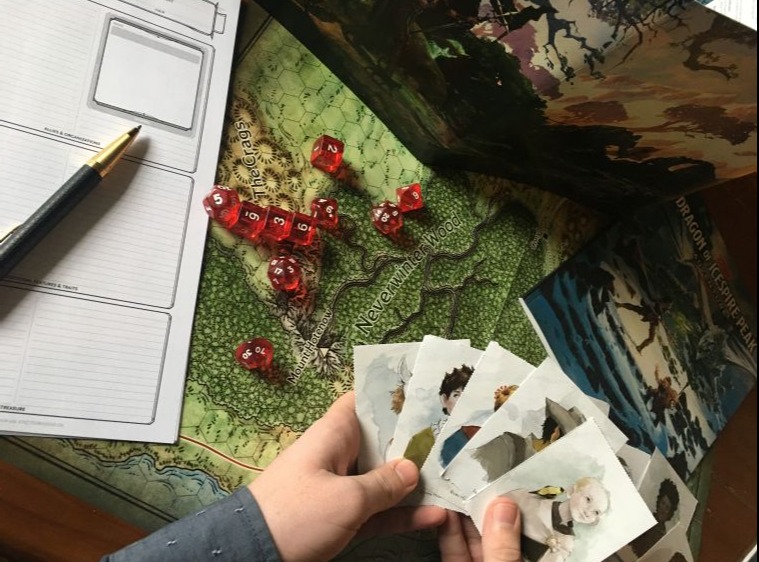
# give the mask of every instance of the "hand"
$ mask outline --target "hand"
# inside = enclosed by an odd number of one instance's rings
[[[520,512],[516,503],[507,498],[500,497],[493,500],[488,507],[485,516],[482,538],[470,518],[455,512],[449,512],[446,520],[439,532],[439,544],[443,562],[521,562],[520,538],[521,528]]]
[[[439,526],[445,520],[446,510],[432,506],[392,508],[416,487],[420,473],[412,461],[401,459],[395,460],[365,474],[349,476],[357,459],[360,441],[360,431],[355,412],[355,396],[350,391],[337,400],[323,417],[312,425],[297,441],[284,452],[248,486],[259,504],[283,561],[290,562],[327,560],[338,554],[357,534],[368,535],[399,533]]]

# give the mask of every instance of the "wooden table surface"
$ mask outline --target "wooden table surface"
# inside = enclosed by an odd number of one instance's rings
[[[703,522],[700,562],[730,562],[738,560],[748,552],[749,545],[756,545],[757,527],[757,391],[756,386],[715,442],[711,486]],[[719,188],[706,190],[704,195],[716,219],[727,246],[754,304],[754,314],[756,314],[757,290],[756,261],[757,251],[757,174],[753,174],[727,184],[724,190]]]
[[[0,562],[84,562],[93,561],[145,535],[143,531],[5,463],[0,460]],[[703,515],[701,548],[698,562],[734,562],[740,560],[756,542],[757,518],[757,391],[755,387],[715,442],[711,482],[707,504]],[[717,218],[728,248],[751,295],[756,303],[756,211],[757,207],[756,178],[755,174],[731,183],[723,188],[711,189],[703,192]]]

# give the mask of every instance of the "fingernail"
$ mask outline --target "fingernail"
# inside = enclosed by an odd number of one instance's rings
[[[405,486],[411,486],[416,484],[418,477],[418,470],[415,464],[410,460],[406,459],[402,459],[393,467]]]
[[[514,526],[518,511],[518,507],[516,504],[508,502],[501,502],[493,506],[493,520],[500,528],[509,528]]]

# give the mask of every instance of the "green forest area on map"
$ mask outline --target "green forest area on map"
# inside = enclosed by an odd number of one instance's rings
[[[88,483],[152,512],[154,519],[141,522],[149,528],[212,503],[253,478],[328,408],[335,398],[352,387],[352,348],[356,344],[417,341],[427,334],[466,339],[483,349],[491,339],[535,365],[546,353],[517,300],[587,241],[603,226],[604,217],[556,195],[481,174],[430,169],[413,157],[361,101],[278,23],[248,20],[247,28],[260,31],[241,46],[233,77],[216,181],[237,190],[243,200],[308,213],[313,197],[333,197],[339,202],[340,228],[336,233],[322,233],[316,244],[295,254],[304,272],[306,291],[293,298],[274,292],[265,274],[271,250],[243,241],[217,225],[210,225],[192,340],[190,364],[178,444],[171,446],[88,440],[13,438],[14,445],[79,477],[82,490]],[[417,182],[421,183],[426,208],[406,217],[399,241],[384,237],[370,224],[370,206],[395,196],[396,187]],[[262,335],[275,345],[274,363],[291,381],[273,385],[235,363],[234,352],[240,341]],[[345,168],[334,178],[308,164],[311,145],[323,133],[345,142]],[[249,19],[262,16],[255,9]]]

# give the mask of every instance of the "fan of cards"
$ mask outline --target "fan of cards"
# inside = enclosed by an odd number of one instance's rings
[[[358,469],[363,473],[393,458],[408,457],[420,467],[420,485],[406,503],[437,505],[469,515],[481,531],[485,509],[494,496],[505,495],[516,500],[522,513],[523,558],[530,562],[546,561],[693,561],[686,535],[697,502],[661,453],[648,454],[626,444],[627,437],[609,420],[607,404],[586,396],[550,358],[535,368],[492,341],[483,352],[470,346],[468,341],[426,336],[422,342],[358,346],[354,348],[356,406],[363,437]]]

